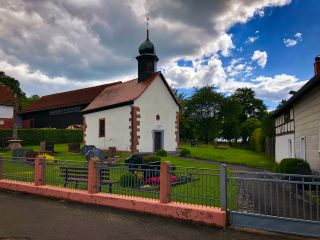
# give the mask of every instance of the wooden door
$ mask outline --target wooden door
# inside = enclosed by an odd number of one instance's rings
[[[162,139],[163,135],[162,137],[162,132],[154,132],[154,150],[157,151],[157,150],[162,148]]]

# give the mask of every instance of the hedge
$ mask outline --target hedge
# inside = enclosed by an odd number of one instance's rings
[[[281,161],[274,170],[277,172],[289,174],[300,174],[304,173],[311,174],[311,170],[309,164],[305,161],[301,159],[293,158],[285,158],[281,160]]]
[[[18,135],[19,139],[23,140],[22,144],[26,146],[27,145],[37,145],[41,142],[43,141],[52,142],[56,144],[61,143],[81,143],[83,139],[83,137],[82,130],[57,129],[18,129]],[[4,138],[13,136],[12,135],[12,130],[10,129],[1,129],[0,132],[0,144]]]

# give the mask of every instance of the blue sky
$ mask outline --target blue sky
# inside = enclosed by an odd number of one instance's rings
[[[137,77],[137,62],[135,58],[138,54],[138,47],[146,39],[146,16],[150,17],[150,39],[154,43],[159,60],[158,66],[171,86],[187,93],[191,93],[193,88],[214,84],[219,92],[229,95],[240,87],[251,87],[259,98],[263,99],[270,109],[275,108],[280,100],[289,97],[289,91],[298,89],[313,76],[313,59],[320,51],[318,36],[320,36],[320,26],[318,18],[320,4],[319,0],[197,0],[64,0],[51,0],[33,1],[11,0],[0,2],[0,69],[9,75],[19,80],[22,88],[29,96],[34,94],[43,95],[118,81],[126,81]]]
[[[269,7],[264,9],[262,16],[257,15],[245,23],[238,23],[229,29],[227,34],[232,34],[232,40],[235,47],[229,56],[225,57],[220,55],[224,67],[228,66],[235,59],[241,58],[242,62],[251,61],[252,54],[256,50],[265,51],[267,54],[267,64],[262,68],[254,64],[251,76],[245,77],[243,73],[236,76],[237,81],[242,81],[249,82],[253,79],[260,76],[273,76],[279,74],[286,74],[295,76],[300,81],[309,80],[314,74],[313,65],[315,56],[320,53],[320,46],[319,42],[320,30],[319,18],[320,2],[316,0],[294,0],[289,5],[281,7]],[[269,99],[267,94],[263,99],[270,109],[277,107],[277,101],[273,99]],[[191,66],[192,62],[181,59],[176,63],[180,66]],[[288,39],[296,41],[293,46],[286,46],[283,39]],[[192,89],[181,88],[181,92],[188,94],[192,93]],[[289,97],[283,93],[283,98]],[[249,41],[250,36],[252,42]]]

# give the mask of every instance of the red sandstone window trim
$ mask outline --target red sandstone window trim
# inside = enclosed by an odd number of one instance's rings
[[[99,118],[99,137],[105,137],[105,118],[101,118],[100,120]]]

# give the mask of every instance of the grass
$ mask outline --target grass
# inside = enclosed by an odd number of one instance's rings
[[[273,160],[270,159],[262,153],[256,152],[255,151],[236,148],[216,148],[211,145],[207,145],[191,146],[186,144],[182,144],[180,148],[188,148],[191,153],[190,157],[198,159],[210,160],[218,162],[232,164],[236,164],[263,169],[272,170],[275,164]]]
[[[191,180],[183,184],[172,187],[173,201],[211,206],[219,206],[219,178],[217,174],[219,174],[219,166],[214,164],[202,163],[171,156],[161,158],[162,161],[169,161],[174,165],[179,166],[173,174],[179,177],[191,176]],[[146,190],[134,188],[122,188],[119,183],[121,176],[129,171],[128,167],[123,165],[110,168],[110,180],[117,183],[114,184],[111,191],[116,194],[135,196],[150,198],[159,198],[159,188],[151,188]],[[33,182],[34,176],[34,166],[26,163],[8,161],[4,161],[4,168],[5,178],[9,179],[29,182]],[[73,166],[85,167],[87,162],[84,156],[79,154],[68,153],[68,148],[66,144],[55,144],[55,159],[64,160],[73,160],[72,163],[68,163],[68,166],[72,165]],[[58,161],[59,164],[52,164],[48,163],[46,169],[46,184],[57,186],[64,186],[64,180],[61,175],[60,169],[60,161]],[[118,163],[124,163],[124,158],[129,155],[125,153],[121,153]],[[78,189],[87,190],[87,183],[79,183]],[[31,149],[35,151],[39,151],[39,146],[26,146],[25,149]],[[12,157],[12,152],[8,151],[5,151],[1,153],[8,157]],[[69,183],[67,187],[71,188],[75,188],[75,183]],[[107,192],[109,187],[103,186],[101,191]]]

